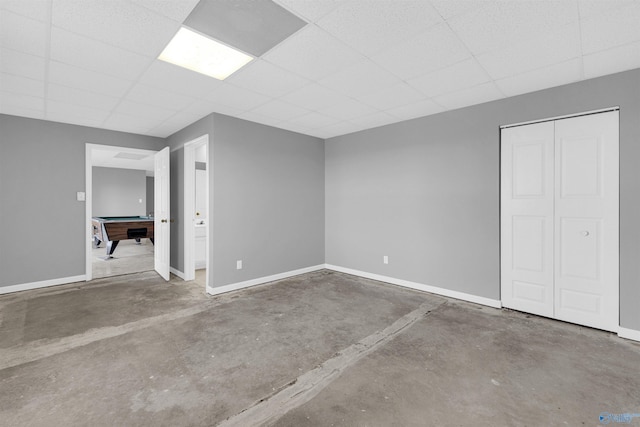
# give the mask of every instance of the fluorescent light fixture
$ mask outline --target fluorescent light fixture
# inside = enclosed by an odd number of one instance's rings
[[[182,26],[160,55],[158,59],[222,80],[226,78],[251,61],[252,57]]]

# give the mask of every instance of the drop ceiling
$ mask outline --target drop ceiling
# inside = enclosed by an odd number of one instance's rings
[[[199,2],[191,0],[0,0],[0,113],[156,136],[166,137],[212,112],[216,112],[310,135],[325,138],[640,67],[640,0],[515,0],[493,1],[455,0],[274,0],[280,5],[309,24],[255,59],[223,82],[156,59]]]

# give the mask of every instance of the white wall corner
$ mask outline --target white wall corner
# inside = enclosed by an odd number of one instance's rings
[[[501,301],[475,295],[424,284],[409,281],[381,275],[361,271],[329,264],[325,264],[325,268],[335,271],[384,282],[413,289],[418,290],[465,301],[479,304],[495,308],[502,308]]]

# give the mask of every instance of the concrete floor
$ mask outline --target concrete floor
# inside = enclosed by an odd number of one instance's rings
[[[205,296],[202,284],[175,279],[168,283],[149,272],[0,296],[0,424],[10,426],[107,425],[166,426],[516,426],[597,425],[601,412],[640,414],[640,343],[623,340],[612,334],[519,313],[493,309],[413,291],[370,280],[324,270],[216,297]],[[640,416],[630,423],[640,425]]]

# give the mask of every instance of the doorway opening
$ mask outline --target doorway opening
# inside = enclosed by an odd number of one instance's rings
[[[209,142],[209,135],[207,134],[184,144],[184,234],[185,238],[184,247],[184,279],[198,282],[206,287],[209,283],[210,271],[210,228],[212,213],[210,207],[209,187],[210,179]]]
[[[159,255],[155,246],[157,232],[155,222],[155,215],[157,200],[156,163],[159,152],[148,150],[91,144],[86,144],[86,237],[86,280],[155,270],[156,260]],[[163,246],[168,245],[168,241],[162,241]]]

